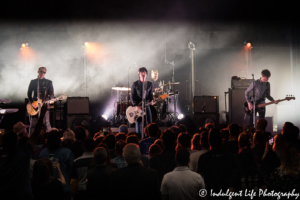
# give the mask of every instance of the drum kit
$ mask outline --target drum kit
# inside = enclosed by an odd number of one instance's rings
[[[179,93],[178,90],[172,89],[172,85],[180,84],[180,82],[168,82],[168,83],[160,85],[159,88],[155,88],[153,91],[154,100],[155,99],[159,98],[161,95],[168,94],[168,96],[165,100],[159,101],[154,105],[151,105],[150,108],[152,116],[152,122],[155,122],[161,124],[174,123],[177,118],[176,107],[176,100]],[[110,89],[117,91],[117,98],[114,102],[113,116],[109,121],[112,126],[119,126],[122,124],[126,124],[130,127],[126,114],[126,109],[132,105],[130,98],[130,94],[131,88],[125,87],[113,87]],[[171,97],[174,96],[174,112],[169,112],[169,102],[171,102]],[[164,88],[162,87],[169,86],[164,93]]]
[[[125,87],[112,87],[112,91],[113,90],[117,91],[117,100],[114,101],[113,117],[112,118],[112,119],[108,121],[113,125],[118,126],[122,124],[127,124],[126,115],[126,110],[129,106],[133,105],[132,104],[129,98],[131,88]]]

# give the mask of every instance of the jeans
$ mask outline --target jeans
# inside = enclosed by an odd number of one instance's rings
[[[265,118],[265,114],[266,112],[265,108],[262,108],[260,112],[257,111],[256,112],[255,117],[257,113],[258,112],[259,114],[259,119],[264,118]],[[254,126],[253,121],[253,114],[251,114],[250,117],[249,123],[250,127],[253,127]]]
[[[30,127],[29,126],[30,134],[30,135],[32,134],[38,121],[38,115],[33,116],[29,115]],[[46,132],[49,132],[51,129],[50,118],[49,109],[45,114],[43,121],[43,125],[44,124],[46,128]]]
[[[142,117],[141,117],[135,122],[136,128],[136,132],[137,134],[141,134],[143,133],[142,128]],[[147,123],[146,123],[147,125],[151,123],[152,123],[152,116],[151,111],[149,105],[146,109]]]

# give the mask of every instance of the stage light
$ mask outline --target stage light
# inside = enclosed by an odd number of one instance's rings
[[[108,119],[107,115],[102,115],[102,116],[106,121]]]
[[[84,43],[85,46],[89,46],[89,43],[87,42]]]
[[[27,46],[30,44],[26,43],[22,43],[21,46],[21,50],[26,48],[30,48]]]
[[[179,114],[178,117],[178,119],[183,119],[184,117],[184,115],[183,114]]]
[[[251,48],[251,43],[249,41],[246,45],[247,48]]]

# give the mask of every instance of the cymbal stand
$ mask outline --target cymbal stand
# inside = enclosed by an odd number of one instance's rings
[[[165,62],[168,64],[172,65],[172,81],[169,85],[169,89],[167,91],[169,95],[171,93],[169,92],[174,92],[174,110],[173,112],[169,112],[169,103],[170,101],[168,96],[167,99],[167,109],[166,116],[164,120],[166,122],[174,122],[176,121],[178,116],[177,109],[177,102],[176,93],[177,93],[175,89],[175,84],[171,84],[174,83],[175,83],[175,66],[174,61],[170,62],[166,59]]]

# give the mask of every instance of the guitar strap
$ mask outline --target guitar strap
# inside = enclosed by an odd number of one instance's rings
[[[146,100],[147,87],[148,82],[147,80],[145,85],[144,92],[145,90],[144,96]]]

